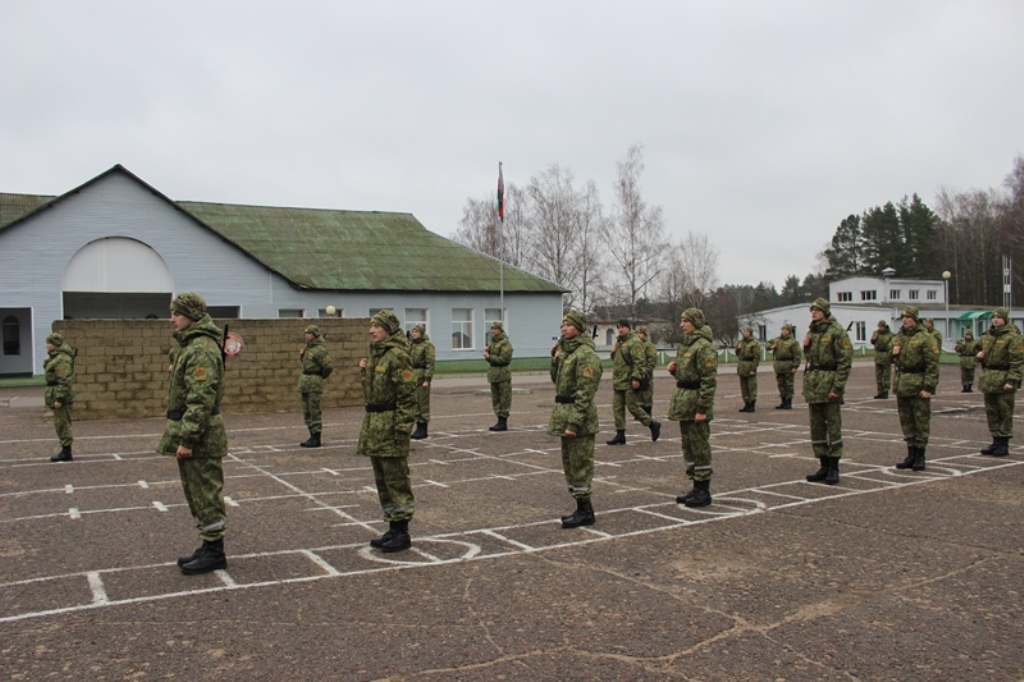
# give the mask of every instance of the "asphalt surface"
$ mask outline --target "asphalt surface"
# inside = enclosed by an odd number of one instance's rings
[[[183,576],[173,562],[198,544],[172,460],[154,455],[163,419],[76,422],[75,462],[51,464],[57,444],[38,389],[0,389],[0,680],[1024,680],[1024,452],[1015,440],[1009,458],[982,457],[977,450],[989,442],[981,394],[961,394],[957,367],[945,366],[934,406],[927,470],[915,473],[892,468],[904,455],[894,398],[874,401],[873,366],[856,364],[843,414],[846,455],[839,486],[806,483],[803,476],[817,468],[809,445],[806,407],[798,396],[793,411],[778,410],[773,376],[763,372],[756,413],[739,414],[738,380],[728,367],[721,376],[712,431],[715,470],[712,506],[692,511],[673,502],[686,485],[677,425],[667,424],[657,444],[637,422],[629,424],[627,446],[611,447],[610,374],[602,384],[594,502],[598,522],[593,527],[563,531],[557,519],[574,508],[561,472],[558,440],[544,433],[554,394],[546,375],[517,375],[509,433],[489,433],[493,419],[483,377],[439,379],[434,386],[430,439],[415,442],[411,460],[417,503],[412,550],[385,556],[365,543],[384,529],[368,460],[353,454],[362,412],[357,409],[328,410],[322,449],[298,448],[305,435],[298,412],[225,416],[231,433],[226,486],[229,507],[228,568],[208,575]],[[656,414],[665,415],[673,384],[663,371],[655,384]]]

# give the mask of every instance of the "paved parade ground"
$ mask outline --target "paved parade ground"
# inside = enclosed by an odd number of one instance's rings
[[[59,448],[38,389],[0,389],[0,680],[1024,680],[1024,440],[1012,440],[1008,459],[979,456],[989,440],[981,394],[961,394],[957,366],[946,365],[934,404],[927,470],[914,473],[892,467],[905,456],[894,399],[874,400],[873,364],[856,363],[843,412],[845,452],[839,486],[808,483],[803,477],[817,468],[808,439],[808,412],[798,394],[793,411],[778,410],[773,374],[761,372],[757,412],[744,415],[734,367],[722,367],[715,406],[713,506],[687,510],[673,500],[687,489],[677,424],[667,423],[657,444],[637,422],[628,425],[626,446],[611,447],[611,376],[607,371],[598,397],[603,430],[598,438],[595,492],[596,526],[563,531],[558,518],[574,509],[561,472],[558,440],[544,433],[555,393],[546,374],[516,375],[509,433],[495,433],[484,377],[439,378],[434,385],[430,439],[414,442],[410,461],[417,504],[411,551],[384,555],[366,543],[384,530],[368,460],[354,454],[362,409],[327,410],[322,449],[306,450],[298,394],[290,413],[234,415],[224,406],[231,447],[225,466],[228,503],[227,570],[188,578],[173,563],[198,544],[172,460],[154,454],[164,419],[80,421],[75,424],[74,463],[52,464],[47,459]],[[655,390],[655,417],[666,415],[673,380],[660,368]]]

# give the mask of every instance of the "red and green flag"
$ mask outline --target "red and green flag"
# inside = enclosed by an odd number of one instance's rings
[[[502,169],[502,165],[499,161],[499,172],[497,184],[497,213],[499,218],[503,221],[505,215],[504,194],[504,185]]]

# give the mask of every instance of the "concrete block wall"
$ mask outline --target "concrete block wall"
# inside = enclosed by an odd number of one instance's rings
[[[285,318],[216,320],[221,329],[226,324],[243,338],[246,347],[239,356],[227,359],[223,408],[225,414],[247,412],[301,412],[301,401],[296,387],[301,368],[298,352],[304,344],[303,331],[308,324],[317,324],[325,335],[335,369],[326,383],[322,403],[325,408],[359,405],[363,402],[358,360],[368,354],[369,318]],[[77,398],[74,413],[75,419],[96,419],[114,417],[151,417],[165,414],[168,382],[168,354],[174,341],[169,320],[62,320],[53,322],[53,331],[60,332],[71,346],[78,349],[75,365]]]

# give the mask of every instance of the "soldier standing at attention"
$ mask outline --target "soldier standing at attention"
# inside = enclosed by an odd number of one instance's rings
[[[72,406],[75,399],[74,382],[74,352],[59,333],[51,333],[45,340],[48,356],[44,363],[44,371],[46,383],[45,396],[45,404],[53,411],[53,424],[62,449],[50,458],[50,462],[64,462],[73,460],[72,449],[73,440],[72,427]]]
[[[877,393],[873,398],[877,399],[887,399],[891,385],[892,373],[892,354],[893,334],[885,320],[879,320],[877,328],[872,334],[871,343],[875,352],[874,362]]]
[[[416,413],[415,380],[408,349],[409,345],[393,310],[382,310],[372,317],[369,332],[371,341],[369,357],[359,361],[365,404],[365,410],[356,453],[370,457],[379,499],[389,529],[381,536],[370,540],[370,546],[386,552],[397,552],[410,548],[411,542],[408,525],[414,514],[415,505],[408,462],[411,433]]]
[[[563,470],[569,490],[577,505],[576,511],[561,518],[562,527],[567,529],[595,524],[595,516],[591,500],[594,465],[595,438],[600,426],[595,400],[603,370],[591,337],[583,332],[588,328],[585,315],[578,311],[571,311],[562,319],[560,339],[553,350],[550,373],[556,388],[554,405],[548,427],[549,435],[560,437]]]
[[[806,479],[811,482],[823,481],[827,484],[833,485],[839,482],[839,464],[843,448],[842,437],[841,402],[852,367],[852,346],[844,329],[830,313],[830,305],[826,299],[818,298],[810,305],[811,323],[804,341],[804,355],[807,363],[803,380],[803,394],[809,409],[811,442],[815,456],[819,459],[820,467],[815,473],[807,475]]]
[[[934,337],[920,323],[918,307],[908,306],[902,312],[902,326],[893,341],[892,354],[896,372],[894,390],[896,395],[899,418],[907,448],[906,458],[896,465],[897,469],[925,470],[925,453],[930,433],[931,399],[938,380],[938,367],[939,347]]]
[[[962,393],[969,393],[973,392],[972,386],[974,382],[975,374],[975,366],[978,361],[977,355],[981,350],[981,341],[975,340],[971,330],[967,330],[964,336],[955,346],[955,351],[958,355],[960,359],[960,365],[962,388]]]
[[[995,456],[1007,456],[1009,452],[1009,442],[1013,434],[1013,417],[1016,391],[1020,388],[1024,373],[1024,338],[1014,325],[1009,322],[1010,312],[1005,306],[993,310],[992,326],[981,340],[982,349],[977,355],[983,369],[979,387],[984,396],[988,426],[993,439],[992,444],[981,450],[981,454]]]
[[[744,406],[738,411],[753,413],[755,409],[757,396],[757,370],[761,356],[761,345],[752,335],[752,330],[749,326],[742,329],[742,336],[735,348],[738,360],[737,369]]]
[[[636,329],[637,338],[642,342],[644,348],[647,365],[646,375],[641,381],[641,389],[638,396],[638,400],[641,407],[649,416],[653,416],[653,375],[658,363],[658,354],[656,346],[650,341],[646,327],[641,326]]]
[[[795,375],[800,365],[802,358],[802,353],[799,342],[793,336],[794,326],[786,322],[781,328],[780,337],[771,342],[770,347],[773,353],[773,369],[775,373],[781,401],[774,409],[792,409],[792,402],[795,392]]]
[[[321,446],[322,423],[321,400],[324,383],[333,371],[333,364],[328,352],[325,340],[322,336],[319,328],[315,325],[308,325],[304,331],[305,345],[299,351],[302,370],[298,380],[298,390],[302,398],[304,421],[310,435],[306,441],[300,443],[300,447],[315,448]]]
[[[936,340],[941,352],[943,338],[942,333],[934,327],[934,322],[933,318],[926,318],[924,325],[928,333],[932,334]]]
[[[416,423],[416,429],[410,438],[415,439],[423,439],[428,437],[428,423],[430,419],[430,389],[435,367],[435,348],[428,335],[424,324],[418,324],[410,331],[410,356],[415,378],[417,408],[415,417]]]
[[[688,507],[703,507],[711,504],[710,483],[713,474],[710,441],[710,423],[713,417],[713,405],[717,382],[717,355],[712,342],[713,336],[711,328],[705,324],[703,312],[696,308],[690,308],[682,313],[680,325],[683,334],[675,360],[669,363],[667,370],[676,380],[676,389],[673,394],[668,419],[680,422],[682,450],[686,466],[686,475],[693,483],[693,488],[689,493],[677,497],[675,501]]]
[[[513,356],[513,348],[501,322],[496,320],[491,326],[491,340],[486,346],[483,354],[484,358],[490,365],[487,378],[490,385],[493,410],[497,417],[497,423],[489,428],[490,431],[507,431],[507,421],[510,414],[511,398],[512,393],[510,364]]]
[[[179,295],[171,303],[171,322],[178,345],[168,389],[166,430],[157,448],[158,454],[176,457],[184,495],[202,540],[202,545],[190,555],[179,557],[177,564],[185,575],[201,574],[227,567],[223,541],[226,530],[226,512],[223,496],[224,479],[222,461],[227,452],[227,436],[220,408],[224,392],[224,362],[221,346],[223,334],[207,313],[205,300],[196,293],[187,292]]]
[[[656,421],[641,407],[639,394],[647,365],[646,353],[640,339],[633,333],[629,319],[620,319],[617,324],[618,337],[611,351],[613,362],[613,409],[616,437],[606,442],[609,446],[625,444],[626,410],[638,421],[650,429],[652,441],[657,441],[660,435],[660,423]]]

